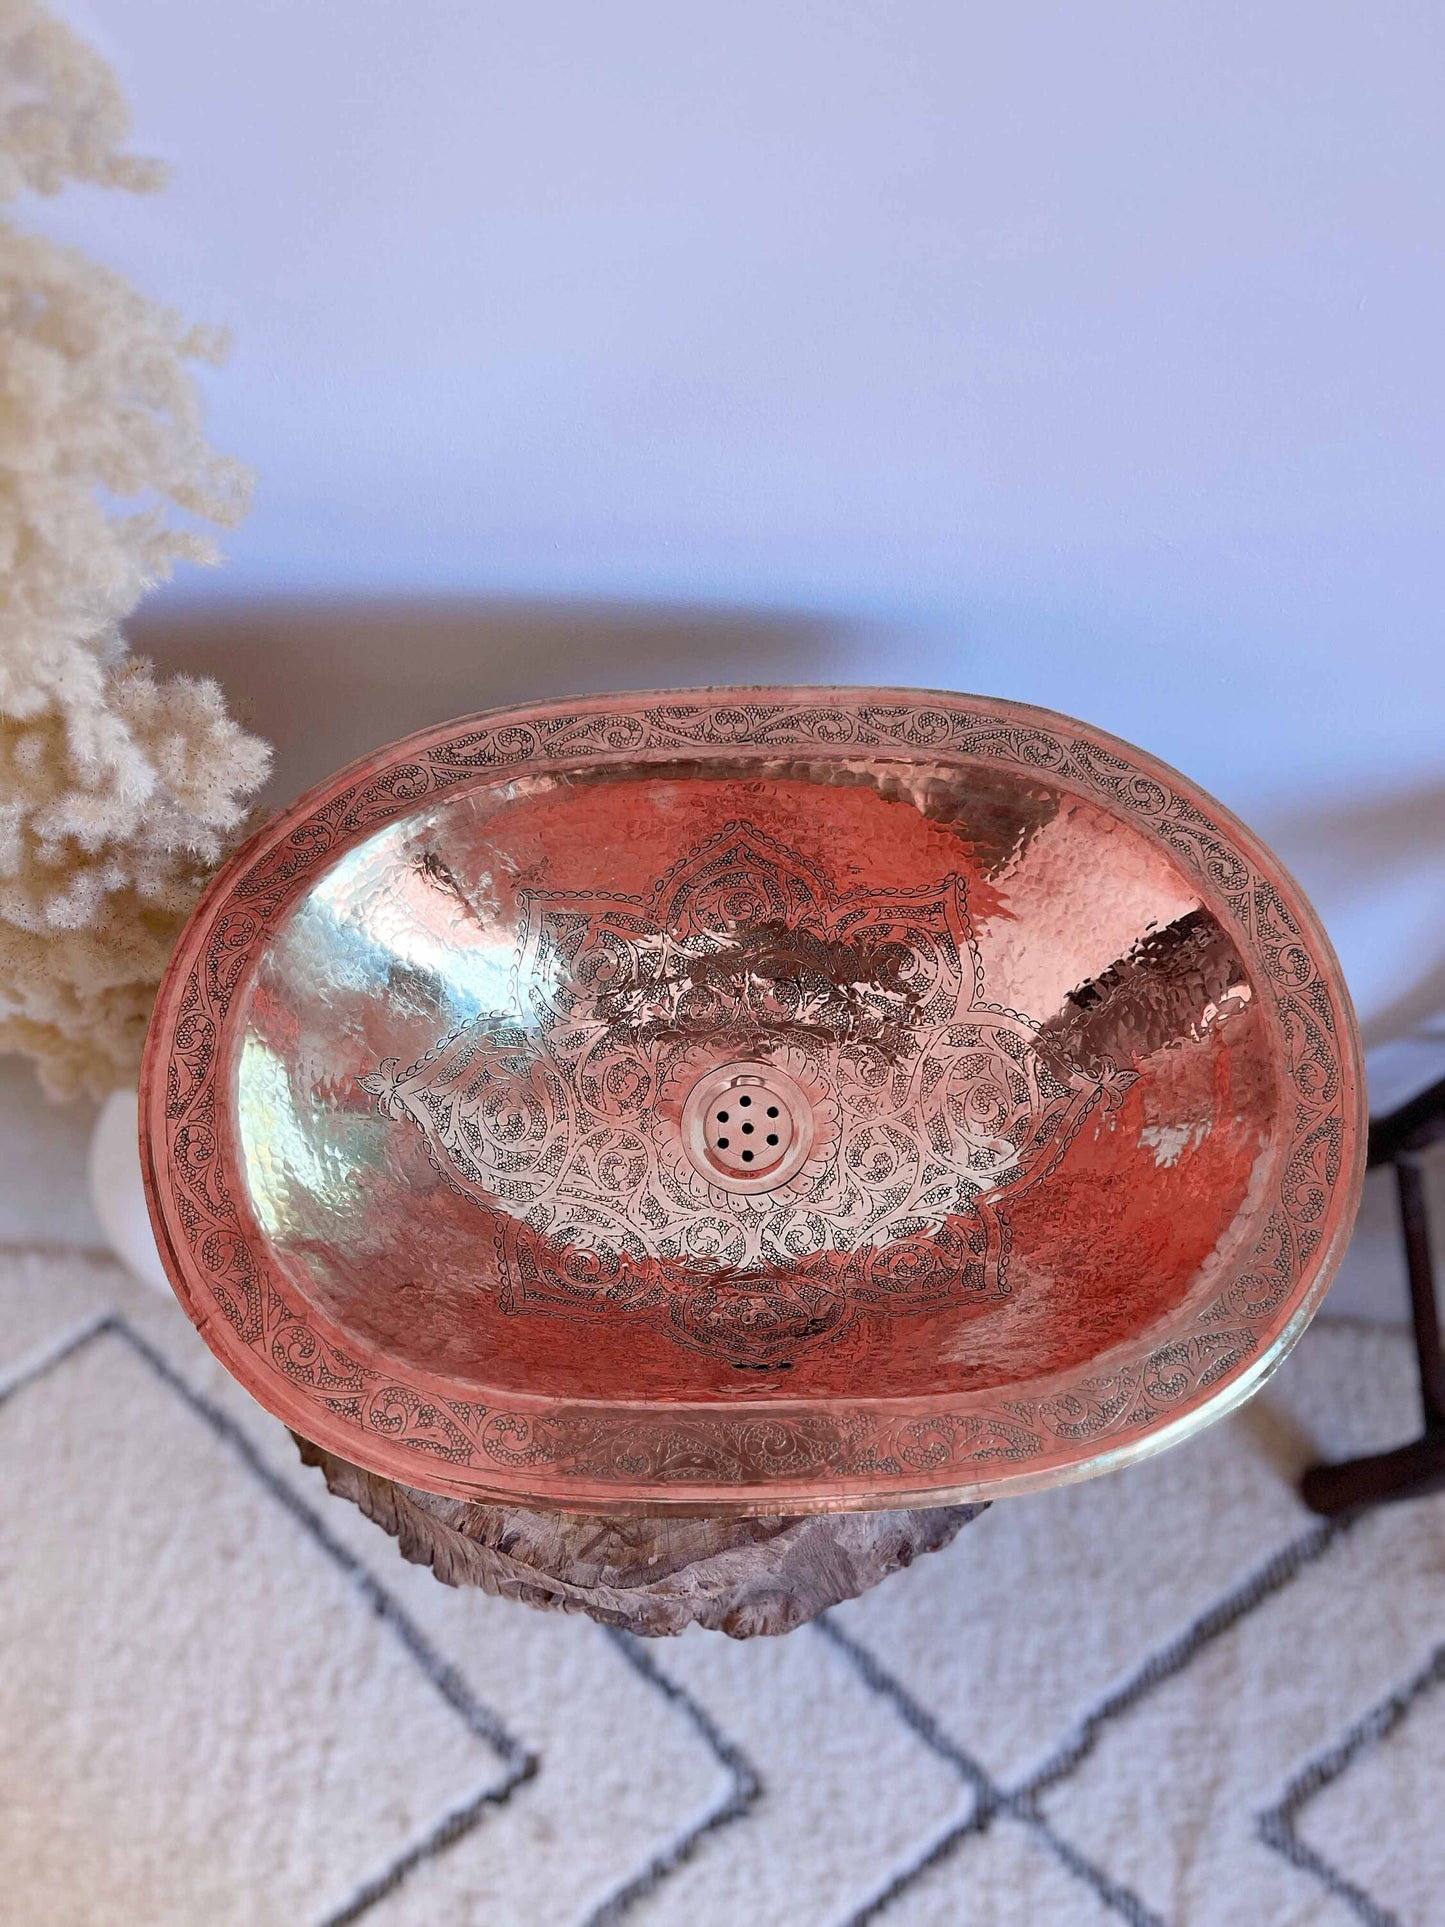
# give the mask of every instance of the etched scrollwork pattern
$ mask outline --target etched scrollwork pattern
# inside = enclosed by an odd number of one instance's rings
[[[741,821],[689,852],[643,898],[586,893],[522,894],[522,934],[511,979],[521,1019],[478,1018],[405,1069],[391,1059],[360,1080],[385,1116],[419,1128],[438,1172],[482,1206],[502,1208],[503,1303],[512,1311],[578,1316],[589,1311],[644,1315],[681,1343],[751,1367],[790,1361],[802,1345],[835,1340],[862,1310],[897,1314],[1005,1294],[1007,1233],[1000,1200],[1047,1169],[1102,1092],[1114,1100],[1130,1076],[1056,1075],[1035,1047],[1037,1025],[987,1003],[962,878],[950,874],[928,889],[833,896],[826,879],[795,853]],[[790,1182],[773,1192],[731,1197],[709,1183],[683,1150],[680,1101],[704,1073],[743,1053],[782,1065],[809,1095],[816,1125],[812,1157]],[[647,1269],[648,1260],[667,1267],[667,1289]]]
[[[606,1506],[609,1492],[677,1499],[746,1491],[755,1508],[782,1491],[791,1505],[852,1490],[945,1493],[1020,1470],[1051,1478],[1162,1421],[1182,1418],[1260,1360],[1319,1293],[1358,1188],[1362,1140],[1358,1042],[1328,951],[1288,883],[1248,835],[1219,819],[1167,771],[1060,718],[969,699],[829,691],[747,692],[566,705],[480,718],[413,739],[339,789],[302,803],[254,837],[214,881],[177,948],[158,1000],[143,1079],[147,1183],[161,1247],[183,1299],[210,1342],[266,1402],[319,1441],[380,1469],[459,1492],[543,1492]],[[815,1414],[795,1406],[638,1408],[624,1415],[515,1397],[498,1404],[456,1396],[349,1357],[271,1262],[227,1168],[225,1030],[239,986],[296,896],[349,846],[382,825],[461,786],[537,767],[706,757],[740,748],[820,759],[868,752],[984,761],[1045,777],[1099,803],[1167,848],[1229,929],[1283,1041],[1285,1142],[1255,1248],[1214,1297],[1156,1343],[1125,1346],[1093,1375],[1013,1397],[955,1394],[910,1412],[858,1399]],[[597,1102],[626,1106],[628,1071],[611,1066],[597,1084]],[[535,1128],[527,1113],[493,1112],[496,1141]],[[625,1131],[608,1154],[627,1162]]]

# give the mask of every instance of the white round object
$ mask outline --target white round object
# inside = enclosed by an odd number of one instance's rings
[[[89,1148],[88,1178],[94,1212],[111,1248],[132,1274],[170,1298],[171,1288],[158,1255],[143,1192],[138,1143],[138,1101],[135,1091],[113,1091],[105,1100],[96,1119]]]

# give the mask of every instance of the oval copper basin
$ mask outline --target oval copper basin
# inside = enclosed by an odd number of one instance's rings
[[[177,1293],[213,1350],[255,1397],[305,1436],[373,1471],[431,1491],[588,1511],[778,1512],[989,1497],[1088,1475],[1162,1447],[1238,1404],[1277,1364],[1316,1306],[1348,1235],[1363,1166],[1362,1087],[1354,1022],[1332,953],[1299,890],[1251,834],[1175,773],[1119,741],[1052,713],[968,696],[782,688],[582,699],[472,717],[389,747],[310,793],[256,834],[215,879],[174,953],[149,1034],[142,1101],[143,1163],[158,1242]]]

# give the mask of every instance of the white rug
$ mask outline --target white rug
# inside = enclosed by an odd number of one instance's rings
[[[0,1917],[18,1927],[250,1927],[363,1920],[371,1927],[628,1922],[630,1927],[885,1922],[894,1927],[1171,1922],[1184,1927],[1440,1927],[1445,1906],[1445,1499],[1380,1512],[1343,1531],[1305,1513],[1290,1481],[1308,1457],[1398,1442],[1415,1426],[1408,1348],[1398,1332],[1318,1324],[1264,1397],[1223,1427],[1149,1465],[1082,1487],[998,1505],[947,1550],[789,1639],[738,1645],[708,1633],[641,1647],[592,1626],[441,1588],[300,1465],[286,1435],[223,1376],[177,1309],[94,1256],[57,1251],[0,1255]]]

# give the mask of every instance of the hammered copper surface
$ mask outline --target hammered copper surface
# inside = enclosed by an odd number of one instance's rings
[[[227,1366],[296,1429],[377,1472],[438,1491],[575,1507],[775,1511],[981,1496],[1082,1475],[1176,1437],[1257,1385],[1312,1310],[1343,1244],[1359,1183],[1360,1093],[1352,1019],[1333,959],[1299,894],[1249,834],[1162,766],[1065,718],[973,698],[802,689],[600,699],[474,718],[388,749],[297,803],[232,860],[189,925],[160,996],[148,1050],[142,1139],[158,1239],[179,1295]]]

